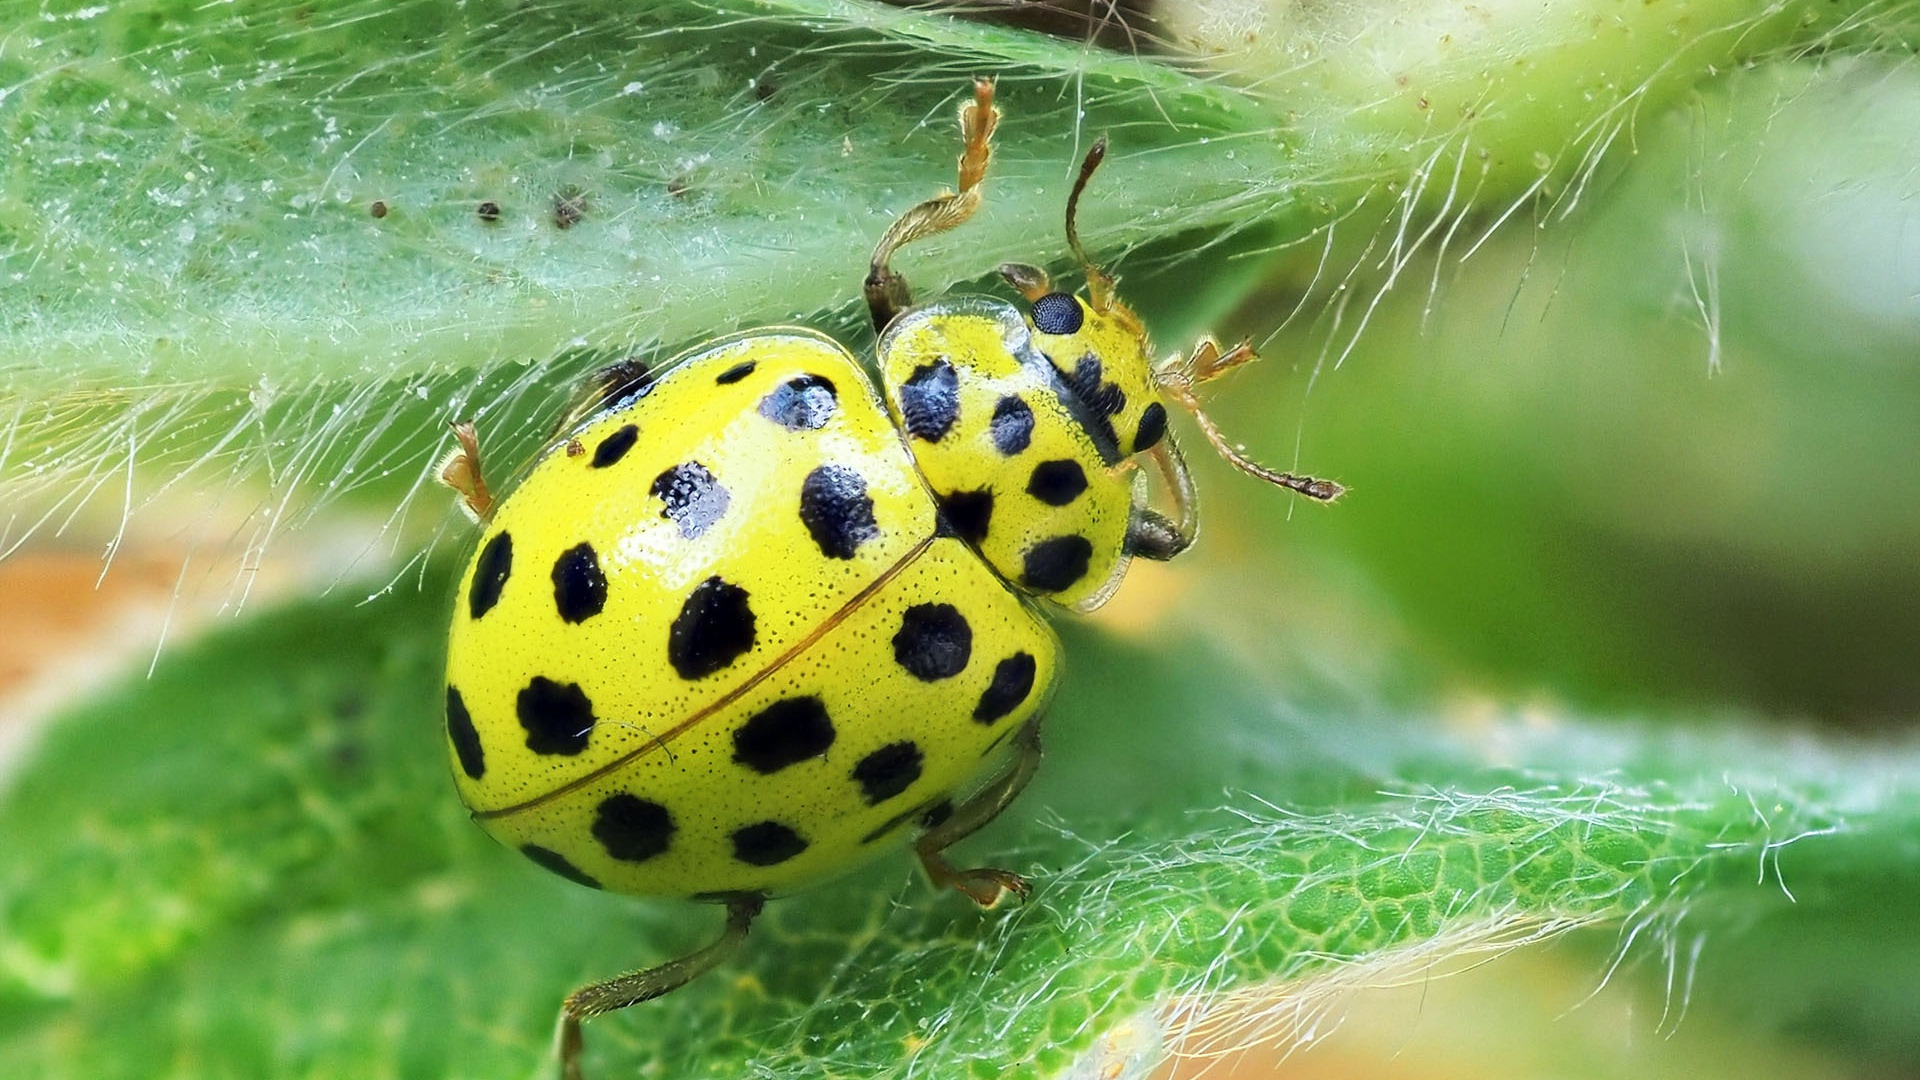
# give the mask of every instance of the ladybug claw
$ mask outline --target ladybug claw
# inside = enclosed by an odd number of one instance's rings
[[[977,868],[961,872],[951,884],[983,908],[992,908],[1010,893],[1022,904],[1031,897],[1032,886],[1025,878],[1011,872],[992,868]]]

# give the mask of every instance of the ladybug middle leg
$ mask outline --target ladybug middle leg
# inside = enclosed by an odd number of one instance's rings
[[[991,906],[1009,891],[1024,901],[1032,890],[1026,879],[1009,871],[987,867],[958,869],[945,857],[945,849],[989,823],[1018,797],[1037,772],[1042,755],[1039,731],[1041,716],[1035,715],[1021,730],[1013,741],[1013,758],[1000,775],[956,807],[950,816],[921,835],[915,844],[916,852],[934,886],[955,888],[983,907]]]

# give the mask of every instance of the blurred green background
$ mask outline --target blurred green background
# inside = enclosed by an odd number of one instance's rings
[[[480,415],[501,463],[529,453],[581,373],[630,347],[655,356],[735,326],[800,319],[867,346],[854,292],[870,239],[900,207],[950,179],[951,109],[974,71],[1000,70],[1008,118],[983,220],[909,262],[924,295],[998,288],[981,270],[1007,257],[1060,259],[1059,208],[1078,147],[1108,129],[1117,148],[1087,197],[1086,232],[1170,352],[1205,331],[1254,339],[1264,359],[1206,390],[1214,417],[1257,458],[1348,484],[1336,506],[1299,503],[1231,471],[1178,420],[1202,489],[1203,541],[1172,566],[1139,566],[1106,610],[1061,624],[1071,659],[1035,789],[970,848],[1047,883],[1028,910],[977,915],[927,891],[897,858],[779,906],[730,973],[589,1029],[597,1076],[1153,1075],[1162,1040],[1190,1055],[1344,1027],[1329,1047],[1229,1057],[1231,1075],[1905,1076],[1920,1071],[1920,544],[1920,83],[1911,4],[1543,7],[1599,44],[1564,56],[1526,37],[1547,22],[1502,9],[1472,46],[1512,62],[1524,134],[1341,108],[1340,80],[1430,107],[1383,44],[1480,7],[1189,5],[1144,58],[980,21],[866,4],[450,5],[81,8],[0,3],[0,120],[13,148],[0,175],[0,518],[12,563],[62,550],[154,567],[168,612],[261,594],[209,638],[140,646],[117,684],[73,694],[0,791],[0,1076],[512,1076],[534,1068],[559,993],[701,940],[711,913],[590,893],[538,874],[470,827],[445,781],[436,709],[442,609],[468,532],[426,478],[452,416]],[[1594,924],[1445,980],[1394,960],[1428,947],[1449,971],[1486,958],[1445,935],[1503,915]],[[1247,996],[1207,1038],[1136,1020],[1187,991]],[[1205,67],[1179,52],[1258,11],[1267,35]],[[85,573],[0,630],[19,640],[86,596]],[[560,229],[550,196],[586,191],[588,218]],[[1428,874],[1389,866],[1399,852],[1482,869]],[[1485,88],[1440,66],[1433,101]],[[481,196],[505,196],[503,228],[473,217]],[[1136,1029],[1138,1054],[1098,1055]]]

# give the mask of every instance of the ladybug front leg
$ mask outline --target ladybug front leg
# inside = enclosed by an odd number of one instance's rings
[[[1150,452],[1172,496],[1177,517],[1170,518],[1144,506],[1135,509],[1126,541],[1128,554],[1158,561],[1167,561],[1188,549],[1197,537],[1198,521],[1196,492],[1188,467],[1172,436],[1168,433]]]
[[[1227,440],[1215,423],[1201,407],[1194,387],[1258,358],[1250,343],[1244,341],[1224,352],[1213,338],[1202,338],[1184,360],[1176,357],[1157,366],[1155,380],[1164,394],[1192,414],[1210,444],[1229,463],[1253,477],[1319,501],[1330,502],[1341,496],[1346,489],[1337,482],[1270,468],[1256,462]]]
[[[882,236],[873,253],[863,290],[877,331],[884,329],[900,311],[911,305],[911,291],[904,277],[890,267],[890,258],[902,246],[949,230],[968,220],[981,204],[980,186],[991,158],[990,138],[1001,114],[993,105],[994,85],[990,79],[975,79],[975,99],[962,107],[960,115],[964,146],[958,169],[958,190],[919,203],[897,218]]]
[[[737,952],[747,936],[752,920],[762,911],[767,897],[755,893],[727,896],[728,918],[721,936],[708,946],[671,961],[577,989],[563,1001],[556,1038],[556,1051],[562,1080],[581,1080],[580,1057],[583,1049],[582,1020],[663,996],[720,964]]]
[[[920,836],[914,847],[934,887],[953,887],[984,907],[990,907],[1009,891],[1024,901],[1032,890],[1026,879],[1009,871],[986,867],[958,869],[945,857],[944,850],[989,823],[1018,797],[1037,772],[1042,755],[1039,733],[1040,716],[1033,717],[1014,739],[1012,760],[1000,775],[957,807],[949,817]]]

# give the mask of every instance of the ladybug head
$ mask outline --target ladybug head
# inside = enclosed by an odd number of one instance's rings
[[[1102,136],[1086,154],[1066,205],[1067,243],[1087,275],[1085,296],[1056,290],[1045,270],[1026,264],[1001,265],[1000,274],[1030,302],[1025,317],[1036,344],[1103,427],[1110,424],[1117,450],[1126,456],[1156,449],[1166,436],[1167,403],[1177,404],[1193,414],[1211,445],[1233,465],[1258,478],[1323,501],[1339,496],[1340,485],[1276,471],[1252,461],[1228,442],[1201,408],[1194,387],[1256,357],[1247,343],[1223,352],[1212,339],[1203,339],[1190,354],[1154,362],[1146,329],[1137,314],[1117,297],[1117,279],[1089,259],[1077,234],[1076,211],[1081,194],[1106,154],[1106,138]],[[1170,441],[1160,454],[1178,457]]]

